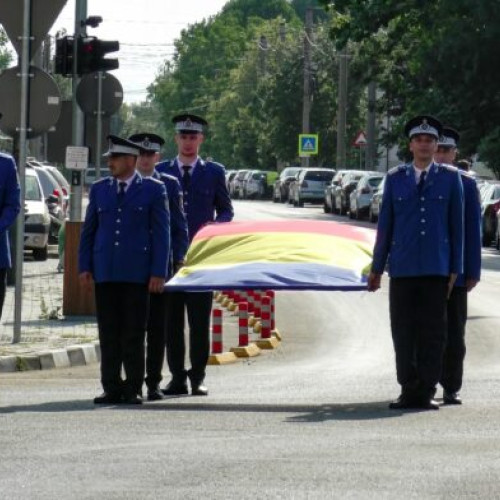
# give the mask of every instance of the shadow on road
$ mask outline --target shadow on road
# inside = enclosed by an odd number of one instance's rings
[[[361,403],[348,403],[309,405],[291,404],[278,405],[260,404],[188,403],[188,397],[171,397],[155,403],[146,402],[142,405],[123,405],[95,406],[91,400],[74,400],[25,405],[17,405],[0,408],[0,414],[23,413],[57,413],[110,410],[115,411],[161,411],[165,412],[174,411],[190,412],[257,413],[289,413],[293,414],[285,418],[286,423],[314,423],[333,420],[353,421],[362,420],[373,420],[400,417],[406,413],[413,413],[423,411],[418,409],[402,411],[388,410],[388,401]],[[186,403],[172,402],[186,399]]]

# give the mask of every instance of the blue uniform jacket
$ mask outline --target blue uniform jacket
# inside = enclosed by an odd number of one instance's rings
[[[473,279],[479,281],[481,272],[481,206],[479,197],[479,193],[475,179],[464,171],[460,171],[464,194],[464,272],[458,276],[455,286],[465,287],[467,279]]]
[[[20,188],[17,176],[15,161],[12,157],[0,153],[0,269],[11,268],[11,257],[8,232],[10,227],[14,222],[20,210]]]
[[[452,273],[460,274],[463,270],[463,188],[457,168],[433,163],[425,182],[421,195],[418,195],[413,166],[410,164],[397,167],[388,172],[381,206],[372,266],[372,272],[382,275],[388,258],[389,262],[389,273],[390,277],[441,276],[448,276]]]
[[[169,267],[167,279],[173,275],[173,263],[182,261],[185,258],[189,244],[187,221],[183,210],[182,193],[181,187],[178,180],[173,176],[162,173],[156,171],[152,177],[162,181],[165,185],[168,197],[170,217],[170,235],[171,249],[169,259]]]
[[[118,201],[116,179],[109,177],[95,182],[92,186],[84,224],[82,230],[79,251],[79,272],[91,272],[96,283],[111,282],[147,283],[152,276],[163,277],[167,275],[168,259],[170,248],[170,220],[165,186],[156,179],[141,177],[138,173],[127,190],[122,205]]]
[[[225,171],[222,165],[212,162],[206,162],[199,159],[192,174],[189,191],[183,195],[184,211],[187,218],[190,242],[201,227],[212,222],[230,222],[234,215],[233,209],[225,181]],[[172,162],[167,161],[157,164],[156,169],[161,172],[171,175],[177,178],[182,187],[182,176],[176,160]]]

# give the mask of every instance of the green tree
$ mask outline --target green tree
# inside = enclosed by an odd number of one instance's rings
[[[490,160],[500,155],[500,142],[494,155],[495,143],[490,138],[495,136],[495,130],[500,122],[500,68],[497,63],[500,57],[500,2],[488,0],[442,0],[435,2],[425,2],[421,0],[374,0],[368,3],[361,0],[335,0],[334,7],[336,14],[332,29],[332,36],[340,46],[350,40],[360,43],[367,58],[367,76],[375,77],[386,94],[385,108],[393,110],[398,117],[395,131],[401,133],[402,125],[408,117],[416,113],[428,112],[436,115],[444,122],[457,127],[461,132],[461,152],[468,156],[478,151],[479,145],[483,144],[481,151],[488,151],[490,167],[496,167]],[[326,0],[320,0],[323,5],[333,7],[333,3]]]
[[[7,45],[8,39],[4,30],[1,26],[0,28],[0,70],[6,69],[9,65],[12,59],[12,53],[8,50]]]

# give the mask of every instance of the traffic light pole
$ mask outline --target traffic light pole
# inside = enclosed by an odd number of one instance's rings
[[[77,103],[76,97],[77,87],[80,80],[77,69],[78,47],[77,41],[81,36],[86,34],[86,27],[85,22],[87,18],[87,0],[76,0],[75,17],[75,31],[73,49],[73,66],[72,89],[72,142],[74,146],[84,146],[84,115]],[[82,174],[78,171],[73,171],[71,181],[72,195],[70,199],[70,221],[74,222],[82,220],[82,205],[83,189]]]
[[[24,0],[22,46],[22,50],[20,59],[21,87],[21,111],[19,133],[19,146],[18,169],[20,184],[21,211],[16,220],[16,228],[15,235],[16,239],[15,254],[15,290],[14,297],[15,301],[14,316],[13,343],[19,343],[21,339],[22,299],[22,285],[24,250],[24,226],[25,212],[24,208],[25,192],[25,167],[27,156],[27,134],[29,123],[29,97],[30,83],[29,66],[31,58],[31,0]]]
[[[101,163],[102,143],[101,145],[102,137],[102,90],[103,72],[99,70],[96,74],[96,78],[98,79],[98,97],[97,101],[96,132],[96,139],[95,162],[95,177],[98,181],[101,177]]]

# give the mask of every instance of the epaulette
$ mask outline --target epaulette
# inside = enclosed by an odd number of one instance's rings
[[[144,177],[143,176],[142,181],[150,181],[158,184],[163,185],[163,182],[160,180],[153,177]]]
[[[92,185],[96,185],[102,183],[111,179],[112,182],[113,178],[111,176],[107,176],[105,177],[104,177],[94,181],[92,184]]]
[[[448,164],[444,164],[440,163],[439,165],[438,163],[438,167],[441,167],[451,172],[455,172],[455,174],[458,170],[458,168],[452,165]]]
[[[394,167],[388,171],[388,175],[392,175],[398,172],[401,172],[406,170],[406,165],[400,165],[395,167]]]

